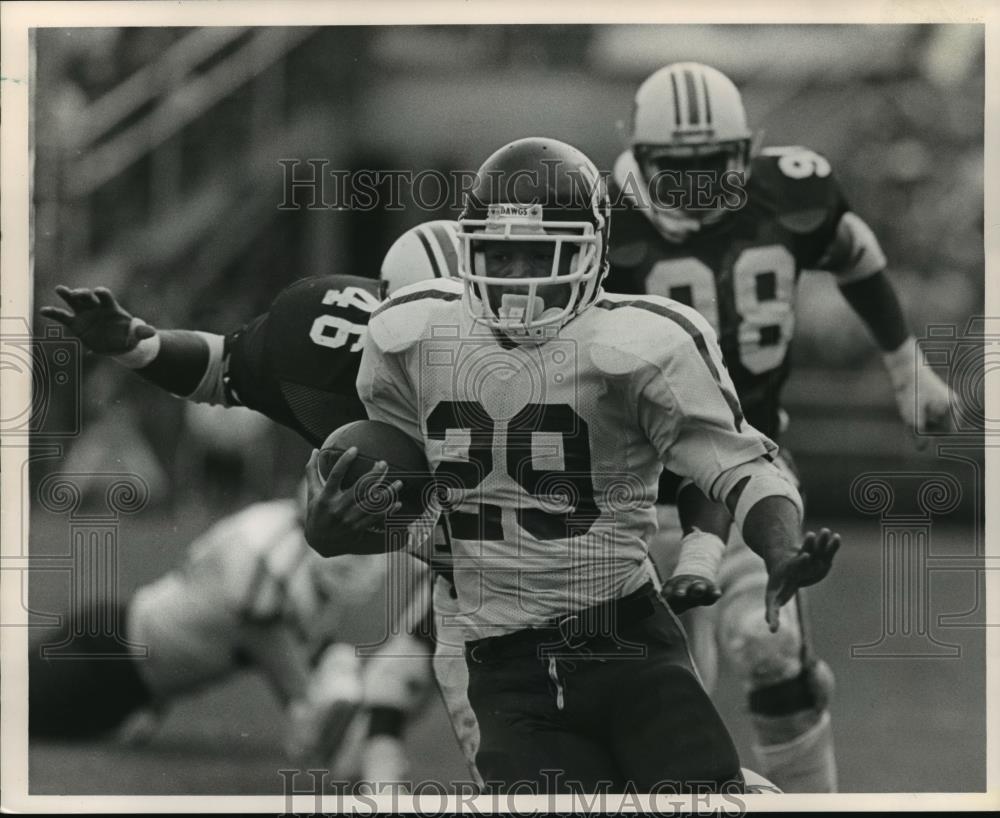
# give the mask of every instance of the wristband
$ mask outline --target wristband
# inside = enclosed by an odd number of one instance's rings
[[[882,358],[893,384],[896,388],[913,380],[916,373],[916,340],[913,336],[909,336],[896,350],[889,352],[883,352]]]
[[[671,576],[692,575],[705,578],[714,583],[727,545],[716,535],[694,528],[692,532],[683,537],[678,562]]]
[[[133,348],[124,353],[109,356],[114,360],[126,367],[132,369],[140,369],[148,365],[156,358],[160,351],[161,341],[158,333],[151,337],[140,340]],[[141,319],[132,317],[129,329],[129,334],[133,333],[138,326],[147,324]]]

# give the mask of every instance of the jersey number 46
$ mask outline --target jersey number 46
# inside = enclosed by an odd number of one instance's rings
[[[324,314],[315,319],[310,330],[310,338],[316,344],[331,348],[339,348],[352,341],[351,352],[361,351],[365,334],[367,330],[366,324],[355,323],[340,315]],[[327,290],[322,300],[322,304],[328,306],[337,306],[343,309],[353,308],[370,314],[381,303],[373,294],[359,287],[349,286],[342,290]]]

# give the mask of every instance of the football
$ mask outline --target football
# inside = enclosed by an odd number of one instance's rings
[[[405,433],[390,424],[379,421],[363,420],[347,424],[329,434],[320,451],[319,462],[319,473],[325,481],[339,457],[352,446],[358,449],[357,457],[348,469],[341,483],[343,489],[353,486],[381,460],[388,464],[387,481],[402,480],[403,485],[398,496],[402,503],[401,510],[391,517],[391,521],[406,524],[420,517],[426,509],[433,491],[434,481],[422,447]],[[363,482],[358,485],[360,503],[370,503],[373,510],[380,510],[380,504],[385,505],[379,492],[366,492]]]

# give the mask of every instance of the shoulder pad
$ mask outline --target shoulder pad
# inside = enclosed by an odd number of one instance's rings
[[[636,296],[605,294],[593,307],[606,315],[595,330],[589,344],[591,359],[598,370],[611,377],[629,376],[649,367],[663,368],[677,346],[692,335],[685,327],[692,327],[703,334],[708,325],[698,313],[685,305],[664,297],[648,295]]]
[[[309,320],[325,310],[322,305],[324,295],[329,291],[344,293],[357,293],[353,299],[343,299],[345,308],[359,309],[370,313],[382,300],[380,295],[381,283],[377,280],[358,276],[340,275],[329,275],[304,278],[293,283],[280,292],[274,300],[269,311],[272,316],[284,316],[290,314],[301,317],[304,311],[310,313]]]
[[[198,561],[201,567],[210,566],[223,578],[235,571],[233,563],[249,564],[248,558],[257,556],[272,547],[280,536],[298,525],[298,507],[294,500],[284,499],[255,503],[218,521],[193,543],[190,550],[190,556]]]
[[[280,533],[296,527],[300,511],[296,501],[290,497],[267,501],[257,502],[236,513],[231,519],[242,531],[247,541],[261,540],[268,545],[272,545]]]
[[[768,200],[782,226],[794,233],[807,234],[836,219],[848,208],[829,161],[819,153],[801,146],[764,148],[752,161],[749,185],[752,198]]]
[[[320,387],[326,385],[329,379],[342,377],[340,373],[355,365],[360,354],[360,341],[371,316],[380,303],[379,295],[380,285],[376,280],[352,276],[335,275],[309,278],[294,283],[281,292],[272,304],[267,315],[267,352],[270,368],[284,380]]]
[[[463,299],[464,283],[453,279],[433,279],[416,283],[400,289],[376,310],[369,325],[369,336],[381,351],[388,353],[398,353],[410,347],[425,336],[434,316],[440,314],[443,307]]]
[[[621,153],[615,161],[611,176],[609,188],[612,194],[634,202],[635,198],[634,186],[640,178],[638,165],[630,149]]]

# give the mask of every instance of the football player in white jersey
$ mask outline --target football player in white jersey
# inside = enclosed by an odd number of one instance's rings
[[[364,700],[364,669],[352,646],[336,643],[338,627],[352,608],[365,606],[384,581],[386,563],[382,557],[352,557],[342,560],[320,560],[305,543],[302,531],[302,498],[255,503],[215,523],[189,546],[185,562],[163,576],[139,588],[114,616],[129,643],[143,647],[147,655],[122,654],[117,661],[68,661],[44,656],[41,647],[57,640],[46,635],[34,638],[30,669],[31,735],[59,737],[94,735],[121,724],[128,740],[148,739],[174,701],[227,679],[243,668],[256,670],[266,678],[288,715],[283,744],[291,760],[303,764],[326,764]],[[98,636],[91,636],[93,652],[104,653],[116,643],[100,644]]]
[[[607,268],[610,203],[595,166],[577,150],[556,140],[534,138],[515,141],[493,154],[481,167],[461,220],[460,281],[429,282],[402,289],[375,311],[368,326],[357,388],[371,418],[394,424],[423,445],[436,476],[444,482],[471,702],[480,727],[479,770],[491,788],[532,785],[539,791],[674,788],[684,792],[743,788],[740,764],[731,738],[697,677],[682,629],[660,596],[646,546],[656,526],[654,500],[662,466],[693,480],[709,497],[726,504],[747,541],[767,565],[766,619],[776,629],[779,609],[800,587],[822,580],[840,542],[827,529],[800,542],[801,498],[773,461],[775,445],[745,422],[711,328],[697,312],[665,298],[609,296],[600,287]],[[338,458],[324,483],[315,452],[306,469],[310,495],[306,539],[322,555],[384,551],[392,520],[340,485],[356,451]],[[398,492],[400,485],[383,480],[379,491]]]
[[[618,206],[606,288],[614,292],[666,295],[696,308],[716,329],[725,363],[748,421],[777,442],[788,419],[781,409],[781,391],[790,369],[789,345],[795,328],[794,303],[798,278],[818,269],[833,274],[843,296],[868,327],[882,351],[903,421],[923,434],[946,428],[954,398],[945,384],[920,359],[886,270],[886,258],[873,232],[848,203],[828,159],[804,147],[770,147],[756,151],[739,90],[728,77],[710,66],[686,61],[661,68],[644,81],[636,92],[628,146],[615,164],[613,196]],[[722,599],[712,607],[692,610],[685,620],[700,673],[711,690],[717,677],[718,653],[733,667],[746,693],[759,767],[787,792],[835,792],[836,769],[829,704],[833,689],[833,674],[803,637],[804,609],[796,598],[782,611],[782,631],[773,635],[760,626],[761,594],[767,579],[763,564],[743,544],[724,507],[712,505],[694,486],[685,486],[675,477],[661,481],[660,532],[653,549],[667,566],[680,553],[680,573],[718,581],[697,584],[692,594],[682,583],[675,590],[711,603],[721,590]],[[696,178],[708,193],[728,194],[698,207],[686,197]],[[788,453],[783,447],[779,464],[797,481]],[[695,522],[677,520],[677,510],[697,517]]]

